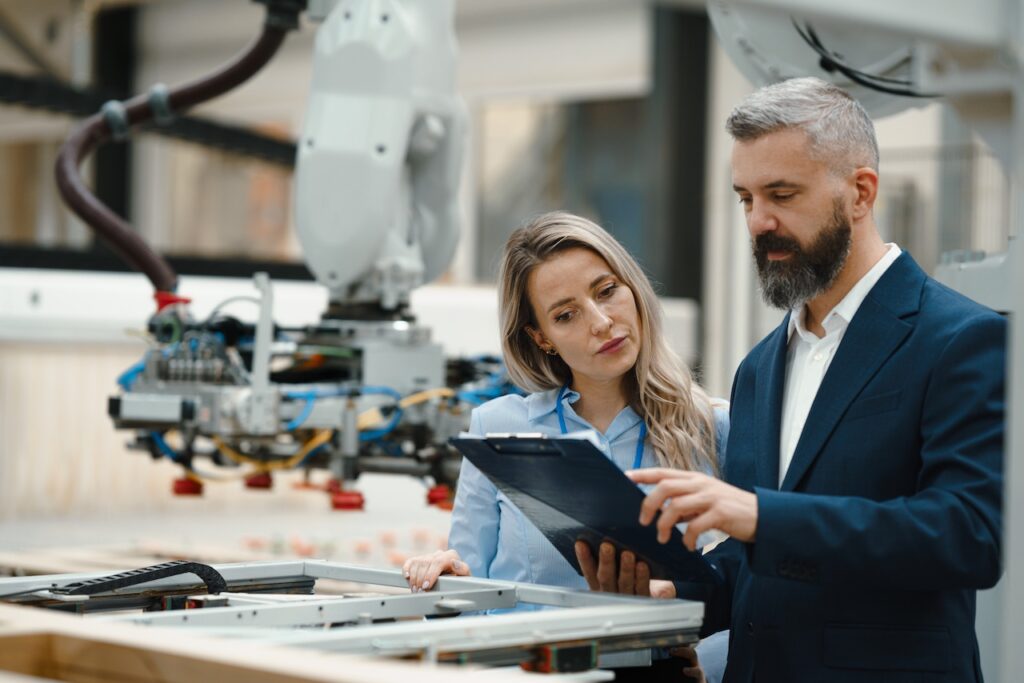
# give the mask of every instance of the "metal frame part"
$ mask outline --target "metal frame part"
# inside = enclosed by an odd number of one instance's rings
[[[16,603],[77,610],[92,622],[187,628],[214,637],[330,651],[399,657],[416,656],[431,661],[477,662],[492,665],[508,665],[532,661],[542,647],[580,645],[602,655],[639,652],[649,659],[650,648],[671,646],[695,641],[703,618],[703,603],[677,600],[666,601],[466,577],[440,577],[434,591],[353,597],[294,593],[308,590],[321,578],[392,589],[405,589],[408,584],[399,571],[366,568],[323,561],[303,561],[213,565],[227,582],[228,591],[218,595],[190,595],[190,591],[203,591],[202,584],[186,574],[89,597],[64,595],[52,589],[101,576],[97,573],[0,579],[0,598]],[[125,613],[125,607],[138,607],[162,596],[175,596],[190,608]],[[539,609],[438,619],[468,612],[512,609],[527,606]],[[292,593],[272,593],[276,586]],[[122,610],[112,615],[93,612]]]

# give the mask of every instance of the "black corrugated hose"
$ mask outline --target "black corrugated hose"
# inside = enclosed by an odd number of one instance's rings
[[[123,258],[130,266],[146,275],[158,292],[174,293],[177,285],[177,275],[166,259],[152,249],[127,222],[99,200],[84,183],[79,172],[80,165],[97,147],[128,131],[130,127],[149,122],[168,112],[180,113],[200,103],[224,94],[247,80],[260,70],[277,52],[289,30],[298,27],[298,16],[306,4],[297,0],[255,0],[268,6],[262,33],[242,54],[209,75],[173,88],[161,94],[161,100],[154,100],[154,93],[143,93],[121,103],[108,103],[102,111],[86,119],[69,136],[60,149],[55,169],[58,187],[67,205]],[[116,130],[106,112],[108,108],[113,110],[114,120],[124,122],[123,130]]]

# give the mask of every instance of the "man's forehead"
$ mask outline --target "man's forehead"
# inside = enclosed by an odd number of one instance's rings
[[[731,163],[734,188],[741,188],[750,190],[800,186],[806,184],[825,169],[822,163],[810,155],[805,134],[801,131],[777,131],[750,141],[734,141]]]

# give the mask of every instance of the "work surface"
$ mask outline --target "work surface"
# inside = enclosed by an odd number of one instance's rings
[[[17,569],[26,573],[49,573],[89,570],[97,565],[80,563],[88,555],[106,554],[147,556],[157,547],[195,555],[197,559],[213,562],[309,557],[377,567],[398,567],[408,555],[435,551],[446,544],[450,513],[425,504],[426,486],[410,478],[398,476],[366,475],[359,480],[359,488],[367,498],[365,511],[331,511],[324,492],[287,490],[283,481],[279,491],[255,491],[243,496],[232,495],[229,502],[214,489],[201,499],[178,498],[167,511],[9,520],[0,523],[0,573]],[[14,567],[16,560],[37,566]]]

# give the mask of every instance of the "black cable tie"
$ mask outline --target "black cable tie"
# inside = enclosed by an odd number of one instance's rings
[[[101,110],[102,115],[111,133],[112,139],[119,142],[128,138],[130,134],[130,127],[124,105],[118,100],[110,100],[102,105]]]
[[[169,90],[165,84],[161,83],[157,83],[151,87],[148,97],[148,102],[154,116],[154,120],[157,125],[164,126],[173,123],[176,117],[170,105]]]

